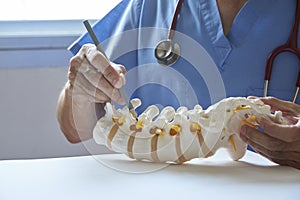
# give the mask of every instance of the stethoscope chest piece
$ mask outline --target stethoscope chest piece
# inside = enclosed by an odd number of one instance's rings
[[[158,43],[155,49],[155,56],[159,64],[166,66],[169,66],[173,64],[179,59],[180,55],[180,48],[179,44],[169,39],[167,40],[165,40]]]

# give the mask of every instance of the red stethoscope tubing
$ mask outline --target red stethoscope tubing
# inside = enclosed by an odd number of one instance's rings
[[[265,75],[264,79],[265,81],[264,92],[264,96],[267,96],[268,86],[270,80],[274,61],[277,56],[281,53],[285,52],[289,52],[295,54],[300,60],[300,51],[298,48],[298,31],[300,19],[300,4],[299,0],[297,0],[295,16],[293,27],[290,35],[287,42],[285,44],[278,47],[274,49],[268,57],[265,71]],[[184,0],[178,0],[176,8],[174,14],[169,32],[168,37],[169,40],[172,40],[173,38],[177,23],[178,16],[179,14]],[[300,71],[299,69],[298,78],[296,84],[296,90],[293,100],[294,104],[296,100],[299,92],[300,84]]]
[[[298,31],[300,19],[300,4],[299,0],[297,0],[297,4],[294,22],[292,30],[287,42],[285,44],[278,47],[273,50],[269,56],[267,62],[265,72],[265,78],[264,76],[265,83],[264,92],[264,96],[267,96],[268,86],[271,76],[273,65],[273,63],[275,59],[280,53],[287,52],[294,54],[300,59],[300,51],[298,47]],[[298,78],[296,84],[296,91],[293,100],[294,104],[296,100],[299,92],[300,82],[300,71],[299,69]]]
[[[173,39],[175,30],[176,30],[177,21],[179,14],[181,10],[182,5],[184,0],[178,0],[175,11],[173,17],[170,29],[168,35],[168,39],[171,40]]]

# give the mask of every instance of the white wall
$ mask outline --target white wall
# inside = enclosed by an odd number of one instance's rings
[[[41,21],[41,16],[36,14],[37,20],[30,21],[25,20],[17,21],[0,21],[0,159],[37,158],[82,155],[93,153],[105,153],[109,152],[105,147],[94,144],[93,140],[75,145],[68,142],[60,131],[56,119],[56,104],[58,96],[62,88],[66,81],[67,73],[67,67],[71,54],[67,50],[68,46],[82,34],[86,31],[81,20],[46,20]],[[98,2],[100,6],[94,6],[97,11],[96,18],[100,19],[108,13],[120,0],[102,0]],[[80,17],[77,12],[78,17],[87,19],[92,17],[84,12],[80,12]],[[63,10],[65,14],[73,19],[72,16]],[[51,18],[57,16],[57,12],[54,16],[47,16]],[[78,9],[84,10],[81,5]],[[16,12],[11,15],[15,17]],[[95,20],[89,21],[93,24]]]
[[[96,145],[93,141],[77,144],[70,144],[60,131],[56,119],[56,102],[61,89],[66,82],[67,72],[67,67],[58,67],[54,68],[37,68],[15,69],[0,69],[0,155],[0,159],[33,158],[56,157],[64,156],[83,155],[90,154],[90,152],[97,153],[109,152],[102,146]]]

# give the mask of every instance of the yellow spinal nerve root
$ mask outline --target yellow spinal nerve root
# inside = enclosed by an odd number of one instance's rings
[[[229,140],[232,146],[234,152],[238,151],[237,150],[236,145],[234,139],[234,135],[231,135],[229,138]]]
[[[164,133],[162,129],[156,129],[155,131],[155,135],[156,134],[160,136],[164,136]]]
[[[142,129],[144,126],[142,121],[138,120],[136,124],[136,129]]]
[[[191,123],[190,127],[190,131],[193,132],[201,132],[202,128],[201,127],[198,123],[194,122],[192,123]]]
[[[179,125],[172,125],[170,129],[170,135],[173,136],[174,136],[181,132],[181,126]]]
[[[250,110],[251,108],[251,106],[246,105],[242,105],[240,106],[236,106],[238,107],[234,108],[234,112],[236,112],[242,110]]]

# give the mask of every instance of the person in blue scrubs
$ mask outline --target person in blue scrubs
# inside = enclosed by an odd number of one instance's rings
[[[263,96],[264,74],[267,59],[271,51],[278,46],[284,44],[289,36],[293,25],[297,0],[282,1],[278,0],[234,0],[230,1],[222,0],[213,1],[209,0],[185,0],[178,16],[173,16],[176,8],[177,0],[124,0],[101,20],[95,24],[93,28],[110,61],[96,49],[87,33],[82,36],[69,48],[74,55],[70,62],[68,81],[60,96],[58,104],[57,115],[62,130],[69,141],[74,143],[91,138],[93,129],[97,121],[104,113],[103,109],[105,102],[112,101],[121,105],[125,103],[117,89],[124,87],[130,98],[140,98],[143,104],[136,110],[139,114],[150,105],[154,104],[161,108],[168,106],[178,107],[185,106],[192,110],[195,104],[200,104],[204,109],[226,97],[251,96]],[[273,108],[282,110],[291,124],[287,126],[263,121],[261,125],[265,134],[258,134],[256,130],[245,125],[241,130],[241,138],[264,156],[280,164],[300,168],[300,110],[299,105],[287,102],[293,98],[299,67],[299,59],[288,53],[282,53],[275,61],[269,86],[268,95],[278,98],[261,98],[264,102]],[[154,50],[158,42],[166,39],[173,17],[177,17],[177,23],[173,40],[181,46],[181,56],[175,64],[167,67],[159,64],[154,55]]]

